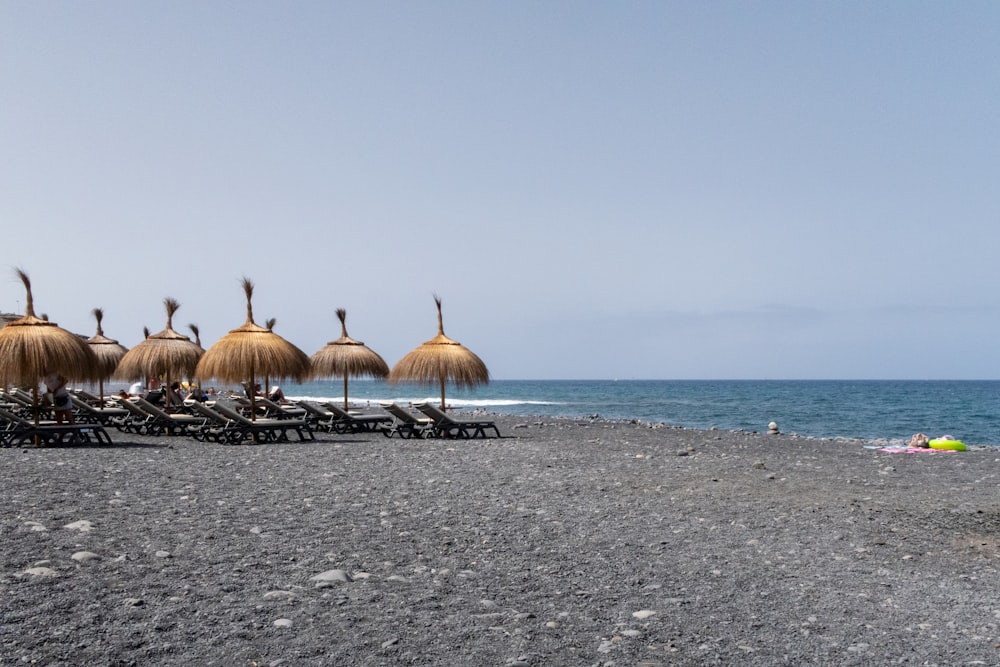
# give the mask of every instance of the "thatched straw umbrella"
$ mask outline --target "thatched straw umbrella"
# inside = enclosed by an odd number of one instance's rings
[[[346,328],[346,309],[336,309],[336,314],[342,325],[342,337],[329,343],[311,356],[313,377],[343,377],[344,389],[344,409],[348,410],[348,377],[369,376],[382,379],[389,375],[389,367],[382,357],[359,341],[349,337]]]
[[[102,308],[95,308],[92,312],[97,322],[96,334],[86,341],[98,359],[100,371],[99,386],[99,391],[101,402],[100,409],[104,408],[104,396],[103,392],[105,379],[113,376],[119,363],[128,350],[117,341],[105,336],[102,328],[103,312]]]
[[[149,335],[141,342],[129,350],[119,364],[116,375],[131,380],[138,380],[142,378],[164,376],[168,389],[165,400],[168,408],[170,404],[170,387],[172,378],[191,377],[204,350],[188,337],[172,329],[172,318],[181,305],[176,300],[168,297],[164,300],[167,316],[166,328],[160,332]]]
[[[257,377],[284,378],[302,382],[308,375],[310,368],[308,356],[297,347],[272,331],[254,323],[252,308],[253,283],[247,278],[243,278],[242,283],[247,303],[247,320],[242,326],[231,331],[209,348],[200,361],[194,375],[200,380],[215,378],[223,382],[233,383],[249,381],[252,419],[256,418],[255,394],[252,390]]]
[[[89,381],[98,379],[100,373],[98,360],[83,338],[35,315],[30,279],[22,269],[16,272],[25,286],[27,297],[25,316],[10,322],[0,329],[0,386],[16,385],[24,387],[31,386],[34,406],[34,419],[36,428],[39,422],[38,405],[38,384],[47,373],[56,372],[69,379]]]
[[[445,383],[450,380],[458,387],[472,387],[489,382],[489,373],[487,367],[479,357],[456,341],[444,336],[440,297],[434,296],[438,312],[438,336],[425,342],[402,358],[392,369],[387,380],[393,384],[407,381],[422,384],[439,385],[441,394],[441,409],[445,410]]]

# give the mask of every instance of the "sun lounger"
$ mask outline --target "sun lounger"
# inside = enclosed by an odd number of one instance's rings
[[[105,426],[116,426],[126,420],[130,414],[126,409],[118,407],[96,407],[77,395],[71,392],[70,397],[74,407],[74,412],[80,422],[94,422],[99,423]]]
[[[126,410],[129,414],[114,425],[121,431],[143,435],[148,433],[148,428],[155,420],[153,415],[139,408],[132,399],[115,398],[115,403],[122,409]],[[157,429],[153,428],[154,434]]]
[[[128,399],[143,411],[151,415],[152,419],[147,425],[147,435],[159,435],[163,433],[170,435],[191,435],[205,425],[205,418],[185,413],[169,413],[141,397]]]
[[[116,422],[115,426],[123,431],[143,435],[157,436],[162,434],[175,435],[193,435],[194,431],[204,425],[204,419],[195,417],[191,415],[173,414],[168,413],[144,399],[138,397],[127,399],[116,398],[117,405],[126,410],[130,414]]]
[[[194,402],[189,406],[194,414],[204,417],[206,421],[205,426],[191,434],[196,440],[216,442],[222,444],[231,444],[236,445],[241,444],[250,437],[251,433],[249,429],[244,427],[236,421],[227,417],[207,404],[199,402]]]
[[[36,426],[33,421],[6,410],[0,408],[0,419],[3,423],[3,427],[0,431],[0,444],[7,446],[66,444],[83,444],[94,443],[104,445],[113,445],[111,438],[100,424],[60,424],[49,421],[41,422]]]
[[[381,428],[383,435],[390,438],[394,435],[398,435],[404,439],[415,437],[420,438],[430,437],[434,434],[432,418],[426,417],[418,417],[395,403],[387,402],[380,402],[381,406],[392,416],[392,423]]]
[[[262,407],[267,417],[282,419],[288,418],[297,419],[306,419],[306,410],[296,404],[283,405],[263,397],[257,396],[254,401],[259,411]]]
[[[306,420],[313,428],[333,433],[335,431],[334,424],[339,418],[335,414],[316,403],[302,400],[295,403],[304,411]]]
[[[102,405],[101,398],[83,389],[71,389],[69,392],[91,405],[96,407]]]
[[[9,402],[18,406],[13,412],[24,417],[33,417],[36,405],[35,400],[31,393],[19,388],[12,388],[4,395]],[[42,417],[47,419],[52,417],[51,405],[38,401],[37,408]]]
[[[392,418],[386,414],[352,414],[333,402],[326,402],[322,406],[335,415],[336,419],[333,423],[333,429],[339,433],[375,432],[383,426],[391,422]]]
[[[433,420],[433,427],[438,437],[467,439],[474,438],[487,438],[487,431],[492,430],[497,437],[501,437],[497,426],[494,421],[488,420],[467,419],[461,420],[455,419],[435,406],[428,403],[419,403],[414,406],[422,413]]]
[[[286,419],[260,418],[253,420],[239,412],[235,405],[221,400],[211,406],[211,409],[215,410],[247,430],[255,442],[288,441],[288,430],[295,431],[300,440],[315,440],[315,436],[305,419]]]

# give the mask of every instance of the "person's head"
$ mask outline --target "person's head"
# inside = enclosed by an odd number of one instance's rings
[[[178,382],[173,382],[170,386],[171,390],[178,391],[179,391],[180,387],[180,383]]]

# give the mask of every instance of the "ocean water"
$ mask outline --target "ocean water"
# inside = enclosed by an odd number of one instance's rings
[[[815,437],[843,437],[907,441],[918,431],[934,437],[948,433],[969,444],[1000,445],[1000,381],[702,381],[610,380],[564,381],[556,380],[534,381],[497,380],[471,390],[446,389],[446,403],[459,409],[482,409],[494,413],[530,416],[599,417],[611,419],[632,419],[695,428],[743,429],[764,432],[770,421],[777,421],[782,432]],[[348,399],[359,404],[387,400],[403,404],[440,400],[437,390],[422,386],[388,384],[370,380],[351,380]],[[282,385],[287,397],[343,401],[343,381]]]

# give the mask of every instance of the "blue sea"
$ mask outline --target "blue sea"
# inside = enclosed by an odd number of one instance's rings
[[[482,409],[492,413],[529,416],[590,417],[658,422],[690,428],[765,431],[770,420],[778,422],[781,432],[816,437],[840,437],[907,441],[917,431],[933,437],[948,434],[969,444],[1000,445],[1000,381],[727,381],[591,380],[583,381],[537,380],[529,381],[497,380],[471,390],[446,389],[447,404],[462,410]],[[412,402],[441,400],[438,390],[422,386],[392,385],[370,380],[350,380],[349,399],[357,404],[388,400],[405,405]],[[338,380],[301,384],[284,384],[282,389],[288,398],[343,400],[343,381]]]

